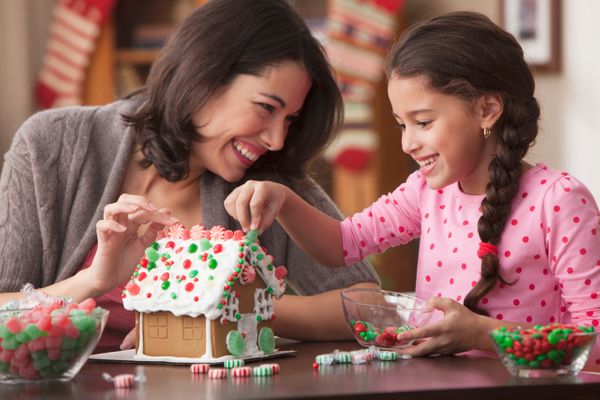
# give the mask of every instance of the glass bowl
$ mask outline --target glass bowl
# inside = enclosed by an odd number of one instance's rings
[[[396,341],[397,334],[426,324],[432,316],[432,310],[424,310],[426,301],[412,295],[378,289],[346,289],[341,292],[342,303],[345,317],[356,340],[365,347],[375,346],[382,349],[388,349],[401,348],[410,345],[414,341]]]
[[[21,309],[0,311],[0,383],[20,383],[36,381],[68,381],[78,373],[94,349],[104,329],[109,312],[99,307],[88,309],[83,302],[79,305],[74,303],[65,306],[53,305],[45,307],[40,306],[30,309]]]
[[[492,342],[502,362],[512,376],[523,378],[543,378],[563,376],[573,376],[579,373],[585,364],[596,339],[597,334],[592,327],[588,328],[583,326],[553,324],[544,326],[538,325],[532,328],[511,330],[501,327],[491,332]]]

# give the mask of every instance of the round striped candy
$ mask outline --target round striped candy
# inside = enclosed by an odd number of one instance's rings
[[[262,364],[261,367],[271,368],[273,374],[278,374],[280,370],[280,365],[276,363],[269,363],[267,364]]]
[[[113,381],[115,388],[129,388],[133,386],[134,382],[134,375],[132,374],[121,374],[123,375],[118,375],[113,378]]]
[[[262,366],[258,366],[253,368],[253,376],[269,376],[273,375],[273,369],[269,367]]]
[[[252,375],[252,368],[248,366],[242,366],[240,367],[236,367],[231,370],[231,375],[234,377],[247,377]]]
[[[347,352],[337,352],[335,353],[334,354],[334,359],[337,363],[346,364],[351,362],[352,360],[352,356]]]
[[[398,353],[389,351],[380,351],[378,354],[378,359],[382,361],[394,361],[398,360],[399,357]]]
[[[224,361],[224,367],[228,369],[244,366],[244,360],[242,359],[229,359]]]
[[[222,379],[227,377],[227,369],[217,368],[213,368],[209,369],[208,374],[209,378],[216,379]]]
[[[331,354],[319,354],[321,355],[317,355],[315,359],[316,363],[320,365],[329,365],[333,364],[334,360],[334,356]]]
[[[209,364],[192,364],[191,366],[190,364],[190,369],[191,373],[196,374],[206,374],[209,370]]]

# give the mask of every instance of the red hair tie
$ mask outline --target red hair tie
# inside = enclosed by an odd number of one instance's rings
[[[489,243],[479,242],[479,247],[477,253],[478,256],[481,260],[485,255],[490,254],[496,256],[497,256],[498,252],[498,248],[494,245]]]

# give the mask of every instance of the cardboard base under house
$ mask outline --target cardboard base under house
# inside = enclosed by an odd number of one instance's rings
[[[147,356],[135,357],[135,349],[94,354],[89,357],[90,362],[109,363],[123,363],[146,364],[158,364],[181,365],[187,365],[199,363],[215,365],[223,364],[223,359],[203,360],[191,358],[171,357],[151,357]],[[239,357],[247,362],[257,361],[261,360],[274,358],[294,356],[295,350],[277,350],[269,355],[259,355]]]

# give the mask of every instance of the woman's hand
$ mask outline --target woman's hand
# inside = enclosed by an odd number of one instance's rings
[[[227,197],[224,202],[225,209],[231,216],[240,222],[242,229],[246,232],[252,229],[257,229],[262,233],[269,227],[278,215],[286,200],[286,192],[287,188],[283,185],[268,181],[254,181],[250,180],[232,191]]]
[[[135,345],[135,336],[136,328],[133,328],[125,337],[120,345],[120,350],[125,350],[133,348]]]
[[[397,341],[416,340],[415,344],[399,350],[400,353],[415,356],[423,356],[431,354],[452,354],[475,349],[493,351],[488,333],[492,328],[490,318],[474,313],[463,305],[449,298],[432,297],[428,302],[427,306],[441,311],[445,314],[442,320],[398,334]]]
[[[133,272],[146,247],[154,241],[158,232],[165,226],[179,222],[176,218],[170,216],[170,211],[166,208],[161,209],[141,196],[122,194],[116,203],[109,204],[104,209],[103,219],[96,224],[98,243],[97,250],[92,265],[88,268],[87,273],[95,289],[99,294],[111,290],[128,279]],[[147,224],[145,231],[140,230],[140,226]]]

